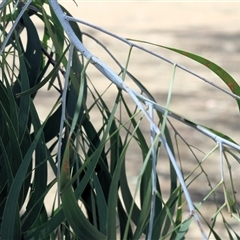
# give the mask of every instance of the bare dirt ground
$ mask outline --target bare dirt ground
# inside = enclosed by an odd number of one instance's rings
[[[198,54],[218,64],[232,75],[239,84],[240,82],[240,3],[222,2],[177,2],[173,3],[161,2],[89,2],[77,1],[78,7],[71,1],[60,1],[69,11],[72,15],[123,37],[142,40],[181,49]],[[240,143],[240,138],[238,130],[240,126],[237,104],[231,97],[227,96],[204,82],[189,74],[177,69],[170,109],[196,122],[216,129],[232,137],[236,142]],[[165,106],[172,70],[171,65],[134,49],[131,58],[129,69],[147,88],[161,105]],[[156,47],[143,45],[147,48],[171,60],[188,68],[215,83],[227,89],[220,79],[213,74],[206,68],[177,54]],[[129,52],[129,47],[112,38],[85,26],[81,25],[81,29],[102,41],[117,57],[124,66]],[[174,122],[181,133],[187,141],[201,149],[206,153],[214,146],[213,142],[208,140],[189,128]],[[217,184],[220,179],[219,155],[215,154],[204,163],[204,167],[213,184]],[[133,147],[132,154],[128,158],[129,176],[133,190],[140,170],[139,156]],[[194,203],[198,203],[206,194],[208,186],[203,178],[198,178],[190,190]],[[187,175],[196,165],[195,159],[181,142],[184,173]],[[107,54],[103,53],[97,44],[84,38],[86,45],[91,52],[110,66],[114,67]],[[166,186],[166,192],[168,188],[168,165],[166,159],[158,164],[158,171],[160,179]],[[95,82],[95,87],[100,90],[104,90],[108,83],[95,69],[90,70]],[[201,209],[206,218],[210,220],[216,210],[210,200]],[[232,170],[236,180],[235,190],[240,194],[240,184],[236,181],[240,170],[238,162],[231,162]],[[38,103],[44,117],[48,103],[50,97],[48,93],[42,93],[43,98]],[[194,224],[186,239],[201,239],[199,230]],[[105,95],[110,103],[116,93],[115,89],[111,89]],[[222,239],[229,239],[222,229],[220,224],[216,228]],[[223,197],[219,188],[219,203],[223,203]],[[240,230],[236,221],[229,219],[232,224]],[[143,127],[148,135],[148,127],[147,122]],[[223,211],[227,218],[228,212]],[[99,117],[93,115],[92,119]],[[126,83],[131,86],[131,82]]]

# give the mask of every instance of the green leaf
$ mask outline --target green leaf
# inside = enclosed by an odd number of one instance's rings
[[[48,237],[49,235],[55,231],[57,227],[61,225],[65,218],[65,217],[64,213],[62,209],[57,209],[56,211],[55,209],[54,215],[52,215],[50,219],[41,225],[35,226],[36,227],[24,233],[24,239],[29,240],[34,238],[37,239],[44,239]]]
[[[32,190],[33,188],[31,195],[30,193],[30,198],[26,207],[26,210],[23,217],[22,224],[22,229],[23,231],[27,231],[32,225],[38,217],[42,209],[44,198],[45,197],[43,197],[47,187],[47,180],[48,176],[47,171],[47,161],[46,144],[42,135],[39,140],[38,144],[36,145],[35,152],[35,170],[33,174],[33,179],[31,184]],[[40,121],[36,112],[32,111],[32,113],[31,120],[34,127],[34,134],[36,138],[36,135],[39,130],[41,131],[41,125]]]
[[[44,125],[42,125],[42,126],[38,131],[32,143],[29,147],[28,151],[24,157],[20,166],[19,167],[9,192],[4,211],[1,229],[1,235],[2,239],[16,239],[20,237],[18,236],[21,236],[20,232],[16,228],[18,224],[19,226],[19,221],[17,218],[19,209],[18,208],[18,201],[15,200],[18,199],[22,185],[24,181],[29,165],[32,159],[32,155],[40,139],[42,134],[42,130]]]
[[[74,193],[71,187],[71,184],[66,187],[65,187],[68,182],[70,179],[70,167],[69,163],[70,151],[70,143],[68,140],[65,150],[63,158],[61,173],[60,182],[60,188],[62,192],[61,194],[62,206],[64,213],[74,232],[79,238],[84,240],[93,239],[106,239],[106,236],[105,236],[94,227],[86,218],[82,211],[78,205],[78,203]]]
[[[186,222],[181,223],[180,227],[177,231],[176,237],[175,235],[171,235],[175,237],[173,238],[171,237],[172,240],[181,240],[185,239],[185,236],[189,229],[189,227],[192,221],[192,218],[190,218],[185,221]]]
[[[37,91],[41,88],[47,83],[48,83],[50,79],[52,79],[56,77],[59,70],[59,67],[68,50],[68,48],[66,48],[63,53],[62,55],[55,64],[53,69],[50,72],[42,81],[40,81],[43,74],[47,69],[42,69],[41,73],[38,77],[38,82],[37,80],[36,85],[32,86],[31,88],[21,92],[17,93],[16,94],[17,97],[22,97],[22,96],[34,94],[35,95]]]
[[[27,42],[26,51],[24,54],[26,64],[27,74],[28,74],[29,84],[30,88],[36,85],[37,84],[38,76],[42,62],[42,51],[41,42],[39,38],[37,30],[29,16],[28,16],[26,12],[22,17],[23,23],[25,25],[27,33]],[[20,80],[22,81],[27,80],[23,78]]]
[[[3,118],[6,125],[6,127],[7,133],[9,138],[8,141],[3,143],[3,147],[4,151],[8,154],[8,158],[4,159],[6,168],[8,175],[8,184],[11,185],[13,178],[18,170],[18,168],[22,161],[22,155],[20,147],[20,143],[18,141],[18,137],[15,131],[15,129],[11,120],[5,108],[0,101],[0,109],[2,120]],[[12,153],[16,154],[17,158],[14,158]]]
[[[222,79],[232,92],[238,96],[240,96],[240,87],[233,77],[222,68],[218,65],[211,61],[198,55],[185,51],[173,48],[157,45],[164,48],[181,54],[198,62],[205,66],[211,70]],[[240,100],[236,100],[238,105],[240,111]]]

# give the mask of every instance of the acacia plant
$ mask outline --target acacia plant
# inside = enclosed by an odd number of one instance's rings
[[[223,69],[209,60],[197,55],[184,51],[151,43],[125,39],[74,17],[55,0],[39,0],[17,1],[3,0],[0,5],[1,30],[0,41],[0,165],[0,214],[1,224],[0,233],[1,239],[157,239],[183,239],[191,228],[193,221],[197,222],[197,235],[205,239],[212,237],[221,240],[221,235],[215,227],[219,218],[230,239],[240,238],[234,226],[226,221],[225,208],[239,226],[239,211],[235,191],[235,183],[230,170],[230,185],[225,184],[225,180],[223,163],[229,163],[229,158],[239,162],[239,155],[240,146],[229,137],[213,129],[196,123],[169,109],[176,69],[181,69],[203,80],[214,87],[234,98],[240,108],[240,88],[236,81]],[[140,80],[129,69],[133,49],[137,49],[171,65],[172,71],[166,105],[160,105]],[[152,45],[183,55],[207,67],[223,81],[230,90],[224,89],[180,65],[148,49]],[[216,144],[211,150],[199,158],[194,152],[199,146],[194,147],[182,138],[172,123],[171,118],[183,124],[213,140]],[[129,46],[128,57],[124,67],[100,40],[79,28],[80,23],[102,32]],[[221,167],[221,179],[216,185],[212,184],[202,164],[217,149]],[[190,175],[186,176],[181,168],[177,136],[184,142],[197,162]],[[189,188],[200,175],[205,178],[208,190],[203,198],[197,204],[193,203]],[[114,70],[101,60],[101,55],[95,56],[84,44],[84,39],[93,39],[110,57],[119,71]],[[128,160],[133,145],[139,168],[134,192],[130,187]],[[165,157],[169,186],[168,194],[164,191],[156,168]],[[51,94],[54,100],[44,107],[50,111],[43,117],[39,112],[37,99],[44,92]],[[217,208],[211,222],[201,213],[201,207],[210,197]],[[109,82],[104,91],[100,91],[89,71],[95,67],[101,74],[101,78]],[[220,205],[214,193],[220,189],[224,196],[224,201]],[[112,86],[116,92],[110,102],[106,99]],[[56,196],[49,199],[49,193],[54,191]],[[188,209],[188,218],[184,217],[184,209]],[[126,80],[130,81],[135,87],[129,87]],[[200,170],[200,174],[196,176],[196,170]],[[187,180],[193,176],[192,182]]]

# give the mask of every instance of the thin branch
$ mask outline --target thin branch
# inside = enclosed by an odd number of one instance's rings
[[[239,99],[240,101],[240,96],[236,95],[231,92],[220,87],[214,83],[207,79],[194,72],[187,68],[168,59],[158,54],[147,49],[132,42],[125,38],[119,36],[108,31],[97,26],[84,21],[80,19],[75,18],[70,16],[66,16],[65,19],[69,21],[79,22],[80,23],[95,29],[106,34],[123,42],[129,45],[130,46],[135,47],[156,57],[170,64],[175,65],[179,68],[200,79],[212,86],[225,93],[229,95],[235,99]],[[143,41],[141,41],[139,42],[145,43],[147,43]]]
[[[122,89],[128,93],[135,103],[145,116],[149,122],[152,127],[152,130],[158,135],[166,150],[172,163],[178,177],[187,201],[190,211],[190,215],[194,217],[198,225],[202,235],[203,239],[208,239],[203,229],[199,218],[195,210],[189,193],[180,170],[176,163],[176,161],[165,139],[157,125],[154,122],[151,117],[145,109],[134,92],[129,88],[123,80],[104,63],[96,57],[91,54],[83,45],[77,37],[73,31],[62,10],[58,4],[55,0],[50,0],[49,2],[67,34],[71,42],[94,66],[106,77]]]
[[[190,212],[190,216],[193,216],[195,219],[201,232],[203,239],[208,239],[203,229],[202,225],[198,216],[196,212],[192,201],[181,172],[176,162],[176,160],[169,146],[162,133],[149,114],[143,105],[143,102],[148,103],[152,103],[155,109],[165,113],[167,112],[167,115],[171,116],[200,131],[219,143],[224,143],[235,148],[240,150],[239,146],[231,142],[220,137],[213,133],[209,130],[190,121],[168,110],[163,108],[147,98],[129,88],[124,81],[103,62],[95,56],[82,44],[73,31],[68,21],[82,21],[65,15],[56,0],[48,0],[55,13],[62,25],[71,42],[90,62],[92,64],[107,78],[116,85],[120,88],[127,92],[132,99],[145,116],[149,122],[152,130],[159,138],[166,150],[174,168],[179,180],[186,198]],[[230,95],[235,98],[239,98],[239,97],[220,88],[216,86],[204,78],[177,64],[175,65],[207,82],[225,93]],[[122,38],[122,42],[123,41],[131,46],[134,46],[160,58],[174,65],[174,63],[160,56],[130,42]],[[99,28],[96,28],[100,31],[103,31]],[[115,35],[117,38],[120,38]]]
[[[0,9],[4,7],[5,5],[5,3],[6,5],[8,0],[2,0],[2,2],[0,4]]]
[[[154,221],[155,213],[156,193],[157,192],[156,183],[157,174],[156,169],[156,164],[157,158],[156,154],[155,139],[156,135],[152,128],[152,125],[150,124],[151,139],[152,151],[151,157],[152,159],[152,169],[151,173],[152,187],[152,193],[151,206],[150,213],[149,228],[148,233],[147,240],[151,240],[152,238],[153,225]],[[151,116],[154,121],[154,109],[152,105],[150,103],[149,108],[149,110],[150,118]]]

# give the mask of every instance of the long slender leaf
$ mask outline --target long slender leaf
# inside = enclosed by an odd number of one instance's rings
[[[68,182],[70,178],[69,165],[69,158],[70,154],[69,150],[70,146],[70,144],[68,141],[66,148],[63,159],[63,166],[61,172],[61,178],[60,183],[61,189],[65,189],[64,190],[61,194],[62,204],[63,210],[66,217],[74,231],[77,236],[81,239],[105,239],[105,236],[100,232],[88,221],[80,208],[77,203],[77,198],[76,200],[75,195],[71,188],[71,186],[69,186],[65,188],[66,183]]]
[[[42,132],[44,124],[38,131],[34,140],[30,146],[28,151],[24,157],[22,162],[13,181],[13,183],[9,192],[8,198],[6,202],[6,204],[3,215],[3,219],[1,229],[1,235],[3,239],[14,239],[21,235],[19,231],[16,231],[15,227],[16,219],[18,208],[18,203],[16,200],[19,196],[23,181],[24,181],[29,165],[32,159],[32,154],[36,147],[39,141],[42,134]]]
[[[160,47],[162,47],[175,52],[179,53],[200,63],[208,68],[221,78],[224,82],[234,94],[240,96],[240,87],[236,81],[235,81],[231,75],[218,65],[211,61],[198,55],[185,51],[173,48],[162,46]],[[240,100],[236,100],[238,105],[240,111]]]

